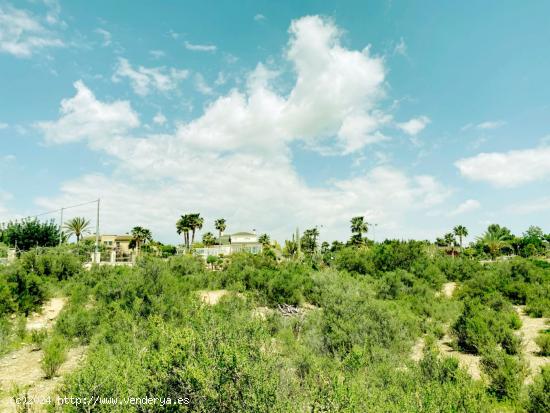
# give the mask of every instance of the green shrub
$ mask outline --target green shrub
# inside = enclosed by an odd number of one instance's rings
[[[535,377],[534,382],[529,387],[528,392],[527,411],[530,413],[535,413],[550,412],[550,366],[545,366],[541,368],[541,373]]]
[[[546,331],[540,333],[538,337],[535,340],[536,344],[540,347],[540,352],[538,353],[542,356],[550,356],[550,330],[546,330]]]
[[[511,356],[500,350],[493,350],[486,353],[481,359],[481,365],[484,372],[488,375],[490,382],[488,390],[499,399],[516,400],[519,398],[523,383],[527,373],[527,368],[523,360],[515,356]]]
[[[463,311],[452,327],[452,333],[456,336],[458,346],[461,350],[475,354],[479,354],[485,351],[494,349],[497,345],[501,345],[505,349],[508,354],[516,354],[520,351],[521,345],[521,340],[513,334],[513,330],[518,328],[521,324],[517,314],[510,305],[497,296],[488,296],[486,299],[487,303],[483,304],[479,298],[465,300]]]
[[[46,329],[35,329],[31,331],[31,342],[34,346],[36,351],[42,348],[42,346],[48,335],[48,333]]]
[[[25,319],[27,318],[22,315],[20,315],[16,317],[14,325],[15,325],[15,331],[16,335],[20,340],[24,340],[26,338],[27,334],[26,324],[27,320]]]
[[[41,365],[47,379],[54,377],[60,367],[66,359],[67,351],[67,342],[60,336],[54,335],[43,343],[43,357]]]

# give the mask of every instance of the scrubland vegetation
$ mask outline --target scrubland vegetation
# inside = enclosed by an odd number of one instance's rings
[[[80,256],[63,247],[25,252],[14,264],[0,268],[0,352],[7,353],[18,339],[12,314],[29,314],[55,293],[65,295],[69,302],[46,337],[37,333],[30,339],[44,350],[43,368],[46,376],[54,376],[70,346],[87,345],[87,357],[79,368],[64,378],[59,393],[64,396],[114,398],[135,397],[186,398],[190,403],[177,406],[138,406],[97,404],[92,411],[299,412],[502,412],[544,412],[550,409],[550,366],[535,374],[531,385],[523,381],[529,373],[523,356],[521,336],[517,334],[521,321],[514,306],[521,305],[531,317],[550,317],[550,264],[542,259],[517,257],[506,261],[482,263],[478,258],[451,255],[426,242],[387,241],[377,244],[371,242],[337,243],[301,258],[279,259],[267,247],[261,255],[238,254],[210,265],[190,255],[160,258],[143,254],[134,267],[95,267],[83,271]],[[458,350],[481,356],[482,380],[473,380],[456,359],[441,356],[436,342],[447,332]],[[216,306],[200,301],[199,290],[229,290]],[[411,349],[420,337],[426,342],[419,363],[411,359]],[[443,283],[455,281],[459,285],[451,299],[440,293]],[[538,340],[542,355],[548,352],[550,333],[542,331]],[[49,406],[63,411],[91,411],[90,406]],[[282,304],[296,306],[297,312],[286,316],[278,308]]]

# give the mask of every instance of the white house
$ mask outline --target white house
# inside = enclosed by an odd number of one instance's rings
[[[262,251],[262,246],[258,240],[258,236],[252,232],[238,232],[230,235],[224,235],[217,240],[218,245],[195,249],[194,252],[197,256],[200,256],[205,259],[209,256],[226,256],[238,252],[246,252],[256,254]]]

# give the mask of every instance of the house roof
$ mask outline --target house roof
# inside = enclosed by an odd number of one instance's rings
[[[232,236],[256,236],[256,234],[255,233],[247,232],[238,232],[231,235]]]

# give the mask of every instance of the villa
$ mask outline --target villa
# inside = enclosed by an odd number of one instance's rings
[[[262,251],[262,245],[259,243],[257,234],[253,232],[236,232],[238,233],[224,235],[217,239],[217,245],[201,248],[194,249],[195,254],[205,259],[209,256],[225,256],[240,252],[246,252],[256,254]]]

